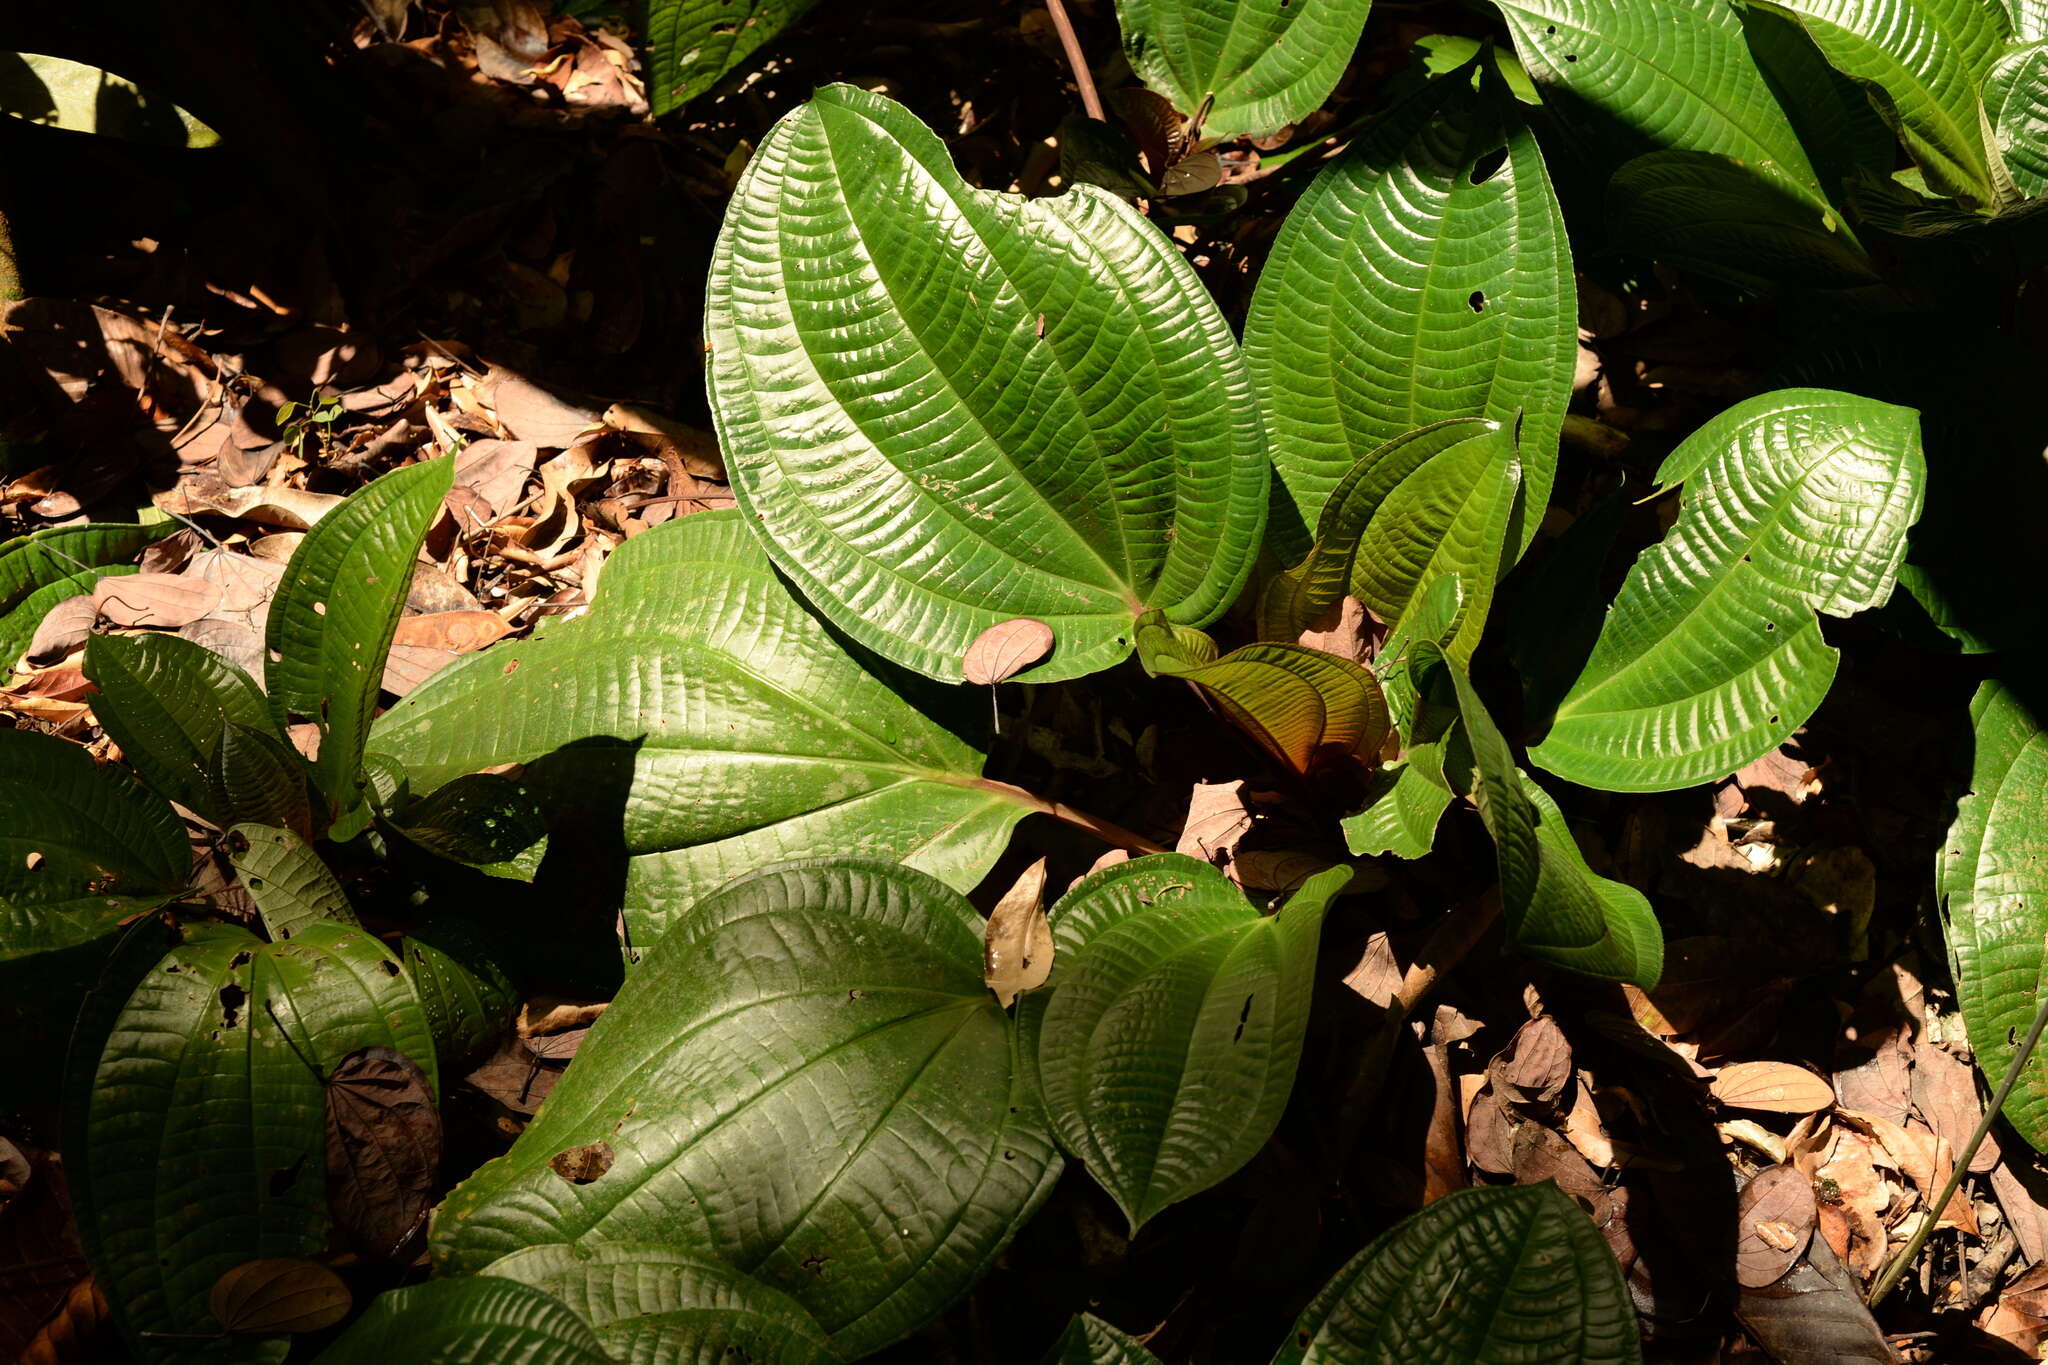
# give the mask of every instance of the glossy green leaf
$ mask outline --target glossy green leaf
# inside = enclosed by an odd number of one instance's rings
[[[1051,911],[1055,950],[1050,981],[1019,1004],[1019,1023],[1060,1147],[1082,1160],[1127,1216],[1134,1232],[1166,1207],[1219,1183],[1240,1168],[1273,1134],[1292,1088],[1307,1021],[1321,922],[1330,902],[1349,882],[1348,866],[1314,875],[1277,915],[1262,915],[1218,869],[1181,854],[1159,854],[1113,866],[1078,882]]]
[[[616,1365],[591,1328],[573,1309],[545,1292],[507,1278],[484,1276],[433,1282],[392,1290],[380,1295],[318,1359],[318,1365],[524,1365]]]
[[[1874,105],[1899,134],[1932,190],[1957,197],[1973,207],[1990,207],[1999,200],[1998,171],[1984,141],[1984,113],[1978,90],[2008,40],[2010,25],[1996,0],[1755,0],[1761,6],[1798,22],[1834,67],[1864,87]]]
[[[218,135],[193,115],[153,93],[113,73],[72,60],[37,54],[0,52],[0,111],[27,121],[78,133],[94,133],[152,146],[202,148],[218,142]]]
[[[1480,418],[1441,422],[1405,434],[1370,452],[1338,482],[1321,509],[1311,553],[1301,564],[1271,580],[1261,599],[1261,634],[1289,639],[1348,592],[1389,624],[1399,625],[1443,575],[1457,575],[1462,593],[1447,647],[1456,658],[1468,660],[1483,634],[1519,490],[1521,467],[1512,428]]]
[[[233,865],[250,897],[255,901],[267,935],[275,941],[293,937],[312,924],[329,921],[353,928],[359,924],[343,888],[317,852],[290,830],[256,824],[241,824],[230,827],[226,843]]]
[[[830,86],[782,120],[755,153],[727,211],[708,283],[709,387],[721,444],[741,507],[779,565],[833,623],[880,654],[940,680],[960,680],[967,646],[991,625],[1020,616],[1046,621],[1056,633],[1051,658],[1019,677],[1049,682],[1095,672],[1128,656],[1134,619],[1153,607],[1195,627],[1217,618],[1242,588],[1260,541],[1269,475],[1260,413],[1229,327],[1174,243],[1122,201],[1087,185],[1041,200],[975,190],[962,181],[941,141],[900,105],[846,86]]]
[[[1202,114],[1202,136],[1220,140],[1272,134],[1318,108],[1334,90],[1356,49],[1370,6],[1369,0],[1117,0],[1116,9],[1130,66],[1150,88],[1167,97],[1184,115]]]
[[[238,927],[197,924],[132,991],[98,1058],[74,1058],[64,1160],[88,1257],[139,1360],[155,1361],[191,1352],[191,1342],[144,1340],[141,1332],[197,1333],[218,1331],[207,1310],[207,1295],[218,1276],[245,1261],[270,1256],[315,1256],[325,1249],[330,1222],[324,1180],[325,1074],[346,1055],[367,1045],[395,1048],[436,1076],[432,1042],[412,987],[376,938],[358,928],[322,921],[305,926],[288,942],[266,943]]]
[[[1441,727],[1434,727],[1425,735],[1421,721],[1426,711],[1419,686],[1423,664],[1436,654],[1447,653],[1447,647],[1462,612],[1463,586],[1461,577],[1453,572],[1438,576],[1384,640],[1374,663],[1387,701],[1390,720],[1407,747],[1435,738]],[[1427,646],[1438,647],[1433,653]]]
[[[177,528],[168,520],[155,524],[97,523],[49,528],[0,542],[0,614],[11,611],[36,589],[73,577],[83,570],[117,565],[136,556],[142,549]]]
[[[1175,642],[1168,627],[1148,620],[1138,627],[1139,648],[1146,667],[1154,676],[1176,676],[1196,685],[1239,727],[1271,754],[1300,774],[1327,763],[1342,763],[1375,756],[1389,729],[1386,701],[1372,673],[1350,659],[1293,644],[1252,644],[1202,663]],[[1164,635],[1165,643],[1150,644]]]
[[[1433,849],[1436,829],[1455,795],[1439,774],[1431,774],[1426,763],[1419,766],[1412,752],[1409,760],[1377,771],[1368,782],[1365,807],[1341,822],[1349,851],[1360,856],[1391,855],[1410,860],[1425,856]]]
[[[265,697],[248,675],[209,649],[170,634],[127,636],[95,635],[87,642],[83,671],[101,695],[94,701],[94,714],[130,763],[158,792],[217,822],[225,815],[211,774],[224,727],[233,724],[267,730],[270,724]]]
[[[1986,77],[1982,92],[1998,151],[2019,193],[2033,198],[2048,193],[2048,39],[2010,47],[2001,55]]]
[[[2009,20],[2012,33],[2016,40],[2026,42],[2048,39],[2048,0],[2003,0],[2004,8]]]
[[[1834,69],[1796,22],[1778,13],[1746,5],[1738,11],[1749,50],[1770,91],[1789,120],[1825,191],[1838,197],[1846,184],[1862,173],[1888,174],[1897,161],[1897,140],[1858,85]]]
[[[1977,1064],[1993,1087],[2002,1080],[2037,1008],[2039,983],[2048,962],[2048,767],[2048,739],[2040,719],[2042,701],[2031,686],[2023,689],[1995,680],[1981,686],[1971,705],[1976,750],[1968,792],[1961,798],[1936,866],[1936,893],[1944,905],[1946,934],[1958,999]],[[2048,1057],[2035,1053],[2001,1111],[2016,1131],[2038,1150],[2048,1150]]]
[[[443,1075],[456,1072],[481,1049],[501,1036],[522,994],[496,955],[495,940],[467,921],[443,915],[429,920],[402,940],[396,949],[416,992],[433,1036]]]
[[[1616,245],[1746,288],[1760,290],[1782,280],[1803,288],[1841,288],[1874,283],[1876,272],[1834,208],[1786,192],[1779,184],[1758,178],[1746,165],[1724,156],[1687,150],[1649,153],[1624,165],[1607,184],[1606,209]]]
[[[709,90],[816,5],[817,0],[644,0],[648,99],[655,116],[673,112]]]
[[[320,729],[319,748],[312,765],[314,789],[337,816],[360,803],[359,767],[379,692],[384,661],[411,584],[417,550],[453,481],[453,460],[427,460],[382,476],[323,517],[299,544],[280,579],[267,616],[265,674],[271,713],[281,734],[295,720],[311,721]]]
[[[430,1242],[441,1274],[471,1271],[536,1242],[655,1241],[712,1255],[798,1300],[849,1359],[870,1352],[929,1321],[976,1281],[1049,1189],[1060,1165],[1039,1104],[1019,1068],[1015,1027],[982,982],[982,920],[959,895],[925,874],[891,864],[823,861],[782,865],[727,884],[684,914],[590,1032],[573,1065],[511,1150],[455,1189],[434,1218]]]
[[[1636,1365],[1641,1359],[1634,1309],[1613,1255],[1585,1213],[1548,1181],[1542,1183],[1455,1191],[1394,1226],[1343,1267],[1303,1313],[1272,1365]]]
[[[407,839],[440,856],[523,881],[531,881],[547,845],[546,817],[529,791],[518,781],[504,775],[479,772],[456,777],[424,798],[409,803],[393,816],[389,824]]]
[[[449,666],[392,708],[377,729],[379,749],[404,756],[415,791],[429,792],[462,775],[508,763],[526,763],[522,781],[546,811],[579,810],[629,855],[625,910],[632,941],[646,947],[691,904],[732,877],[786,858],[847,853],[904,861],[965,890],[999,857],[1011,827],[1030,809],[1015,792],[978,780],[983,754],[966,738],[985,718],[985,701],[948,723],[958,700],[851,647],[815,617],[775,572],[735,513],[700,513],[654,528],[618,548],[590,612],[527,641],[502,643]]]
[[[1158,1359],[1137,1341],[1091,1314],[1084,1314],[1074,1318],[1041,1365],[1153,1365]]]
[[[1245,327],[1245,350],[1271,429],[1279,484],[1270,538],[1278,551],[1298,558],[1332,491],[1369,456],[1412,431],[1448,418],[1486,418],[1509,425],[1522,413],[1520,442],[1526,505],[1514,548],[1517,556],[1533,536],[1555,475],[1559,426],[1570,396],[1575,354],[1576,292],[1563,221],[1536,143],[1505,95],[1474,91],[1466,75],[1440,77],[1393,111],[1318,175],[1288,218],[1261,273]]]
[[[1659,485],[1686,484],[1676,525],[1632,567],[1580,676],[1558,706],[1552,727],[1529,754],[1536,765],[1574,782],[1615,791],[1667,790],[1719,779],[1778,746],[1814,712],[1832,680],[1839,653],[1824,640],[1816,612],[1843,618],[1886,602],[1921,505],[1924,477],[1917,412],[1868,399],[1815,388],[1761,394],[1722,413],[1689,436],[1659,470]]]
[[[77,945],[110,933],[122,920],[172,899],[187,886],[191,860],[185,827],[166,802],[117,769],[99,767],[83,746],[23,729],[0,729],[0,961]]]
[[[311,808],[306,765],[297,751],[289,748],[272,732],[266,715],[259,728],[230,721],[219,729],[207,774],[217,824],[253,823],[291,829],[302,837],[311,837]]]
[[[563,1302],[593,1328],[600,1345],[615,1360],[682,1365],[717,1365],[728,1360],[756,1365],[836,1365],[841,1360],[814,1319],[792,1298],[716,1260],[668,1244],[588,1241],[575,1245],[536,1245],[514,1252],[489,1266],[484,1276],[505,1278],[535,1287]]]
[[[1551,797],[1515,765],[1513,753],[1461,666],[1446,662],[1457,698],[1464,744],[1446,751],[1445,775],[1473,801],[1497,849],[1503,911],[1510,944],[1519,951],[1586,975],[1654,988],[1662,977],[1663,930],[1642,892],[1592,873]],[[1455,770],[1462,754],[1469,754],[1469,772]]]
[[[1541,97],[1519,61],[1513,53],[1487,39],[1466,35],[1432,34],[1415,40],[1412,53],[1421,59],[1423,68],[1429,75],[1443,75],[1469,66],[1482,51],[1490,50],[1494,68],[1516,98],[1525,104],[1541,105]]]

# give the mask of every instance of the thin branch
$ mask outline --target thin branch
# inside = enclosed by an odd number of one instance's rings
[[[991,779],[975,779],[972,785],[999,793],[1031,808],[1093,834],[1107,843],[1143,854],[1154,854],[1172,851],[1153,841],[1106,820],[1056,801],[1050,801],[1020,787]]]
[[[1046,0],[1046,8],[1059,35],[1078,88],[1084,110],[1089,117],[1099,121],[1106,121],[1104,108],[1095,87],[1090,69],[1062,0]]]

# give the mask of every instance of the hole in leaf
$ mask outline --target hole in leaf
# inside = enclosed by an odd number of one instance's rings
[[[273,1198],[282,1197],[295,1185],[305,1161],[304,1153],[289,1167],[273,1169],[269,1175],[268,1184],[269,1195]]]
[[[1474,160],[1469,182],[1475,186],[1484,184],[1496,175],[1506,163],[1508,153],[1505,145],[1484,153]]]
[[[1233,1037],[1233,1043],[1240,1041],[1246,1025],[1255,995],[1247,995]]]
[[[1766,633],[1775,632],[1776,626],[1774,622],[1767,622],[1765,626]]]
[[[249,964],[253,959],[253,954],[247,949],[236,953],[231,960],[230,968],[237,968]]]
[[[1575,63],[1578,59],[1577,54],[1566,54],[1564,60],[1568,63]]]
[[[573,1184],[581,1185],[595,1181],[610,1169],[614,1160],[613,1150],[607,1142],[601,1140],[583,1146],[570,1148],[556,1154],[549,1162],[550,1169],[561,1178]]]
[[[1552,25],[1546,25],[1545,31],[1547,35],[1553,35],[1557,32],[1556,27],[1553,23]]]
[[[219,995],[224,1011],[223,1026],[229,1028],[236,1026],[239,1013],[247,998],[247,992],[238,984],[230,983],[222,988]]]
[[[26,855],[25,864],[28,870],[34,871],[40,868],[44,862],[44,857],[42,853],[32,850]]]
[[[1774,726],[1778,725],[1780,722],[1780,717],[1774,713],[1769,719],[1768,723]]]
[[[325,602],[317,601],[311,605],[315,614],[324,617],[327,613],[327,608]]]
[[[395,962],[387,959],[380,961],[379,966],[390,976],[396,978],[400,973],[400,966]]]
[[[1484,292],[1480,290],[1474,290],[1468,297],[1467,303],[1475,313],[1483,313],[1486,303]]]

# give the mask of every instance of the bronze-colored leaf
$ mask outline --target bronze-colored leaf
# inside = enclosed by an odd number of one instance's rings
[[[1791,1165],[1775,1165],[1760,1172],[1743,1188],[1737,1203],[1736,1273],[1740,1285],[1751,1290],[1766,1287],[1783,1278],[1804,1252],[1817,1220],[1818,1207],[1811,1180]]]
[[[327,1185],[330,1211],[346,1240],[364,1255],[393,1259],[420,1226],[432,1204],[443,1142],[442,1121],[422,1072],[406,1056],[391,1049],[372,1047],[351,1054],[338,1065],[327,1080]]]
[[[602,1140],[558,1152],[549,1162],[550,1170],[571,1184],[587,1184],[600,1178],[611,1168],[616,1155],[609,1143]]]
[[[985,933],[984,954],[984,980],[1004,1008],[1008,1008],[1020,994],[1044,984],[1051,970],[1054,943],[1042,900],[1047,876],[1046,859],[1042,857],[1029,866],[990,912]]]
[[[998,623],[984,631],[970,644],[963,661],[965,680],[971,684],[990,685],[1002,682],[1046,658],[1054,646],[1054,632],[1047,623],[1031,618],[1013,618]]]
[[[1508,1099],[1545,1105],[1555,1104],[1572,1075],[1572,1049],[1562,1030],[1551,1016],[1543,1015],[1524,1023],[1489,1069],[1501,1094]]]
[[[504,619],[494,612],[483,610],[446,610],[406,617],[400,621],[394,634],[394,644],[418,646],[461,653],[473,652],[505,636],[510,628]]]
[[[214,1318],[229,1332],[263,1335],[313,1332],[334,1325],[348,1314],[352,1300],[348,1288],[333,1271],[314,1261],[293,1257],[274,1257],[245,1262],[227,1271],[215,1282],[207,1303]]]
[[[1835,1103],[1834,1092],[1826,1080],[1799,1066],[1773,1061],[1731,1063],[1722,1067],[1710,1085],[1711,1092],[1724,1104],[1738,1108],[1786,1113],[1809,1113],[1827,1109]]]

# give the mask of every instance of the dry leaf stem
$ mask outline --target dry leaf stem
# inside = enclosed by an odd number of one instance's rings
[[[1111,822],[1056,801],[1047,800],[1025,789],[1011,784],[984,778],[976,780],[972,785],[998,792],[1031,808],[1091,833],[1109,844],[1144,854],[1171,852],[1168,848]]]

